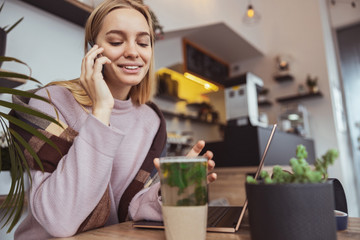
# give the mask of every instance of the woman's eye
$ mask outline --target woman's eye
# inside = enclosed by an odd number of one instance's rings
[[[110,45],[114,46],[118,46],[122,44],[122,42],[110,42]]]
[[[142,47],[146,47],[150,45],[147,43],[138,43],[138,45]]]

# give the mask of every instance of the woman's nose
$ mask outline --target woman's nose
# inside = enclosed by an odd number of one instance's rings
[[[127,58],[137,58],[138,56],[139,55],[137,50],[135,44],[126,44],[124,52],[124,56]]]

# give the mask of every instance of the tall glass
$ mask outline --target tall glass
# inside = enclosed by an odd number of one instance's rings
[[[166,239],[169,240],[199,240],[206,239],[207,213],[208,200],[207,187],[207,158],[203,157],[168,157],[160,158],[160,176],[161,182],[162,208]]]

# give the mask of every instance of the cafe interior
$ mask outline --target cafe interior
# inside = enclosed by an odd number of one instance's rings
[[[184,155],[197,140],[205,140],[207,149],[214,152],[214,160],[218,169],[218,180],[209,187],[209,202],[233,205],[243,204],[244,194],[239,198],[224,179],[231,174],[234,182],[244,180],[242,168],[250,169],[258,165],[273,124],[279,125],[265,162],[265,167],[276,165],[288,165],[290,158],[294,156],[297,144],[303,144],[308,149],[308,160],[311,165],[329,149],[338,149],[339,157],[329,169],[329,177],[339,179],[345,191],[349,217],[360,217],[360,112],[358,108],[360,85],[360,53],[359,49],[360,29],[360,0],[354,0],[248,0],[181,0],[143,0],[156,17],[155,67],[156,71],[156,86],[152,101],[158,105],[164,115],[167,126],[167,156]],[[0,22],[13,22],[21,17],[25,18],[8,36],[5,55],[13,56],[27,63],[32,71],[32,76],[44,84],[56,80],[73,79],[79,76],[81,60],[83,56],[83,26],[90,11],[101,1],[97,0],[74,0],[58,1],[52,6],[39,0],[7,0],[0,17]],[[34,88],[36,83],[29,82],[13,83],[9,80],[2,79],[0,85],[24,90]],[[4,63],[1,68],[26,73],[27,68],[11,63]],[[226,194],[218,192],[223,188],[230,189]],[[0,235],[2,239],[12,239],[7,235]]]

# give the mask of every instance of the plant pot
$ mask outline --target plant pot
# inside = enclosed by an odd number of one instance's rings
[[[6,43],[7,34],[6,33],[1,27],[0,29],[0,56],[4,56],[5,55]],[[2,64],[2,63],[1,61],[0,64],[0,68]]]
[[[319,90],[318,86],[309,86],[308,89],[309,87],[309,92],[313,94],[315,94],[319,92]]]
[[[332,240],[336,240],[336,225],[334,213],[334,199],[333,186],[331,180],[324,183],[292,184],[250,184],[246,183],[246,192],[248,200],[248,206],[251,236],[252,240],[266,240],[270,239],[283,240],[316,240],[321,239]]]

